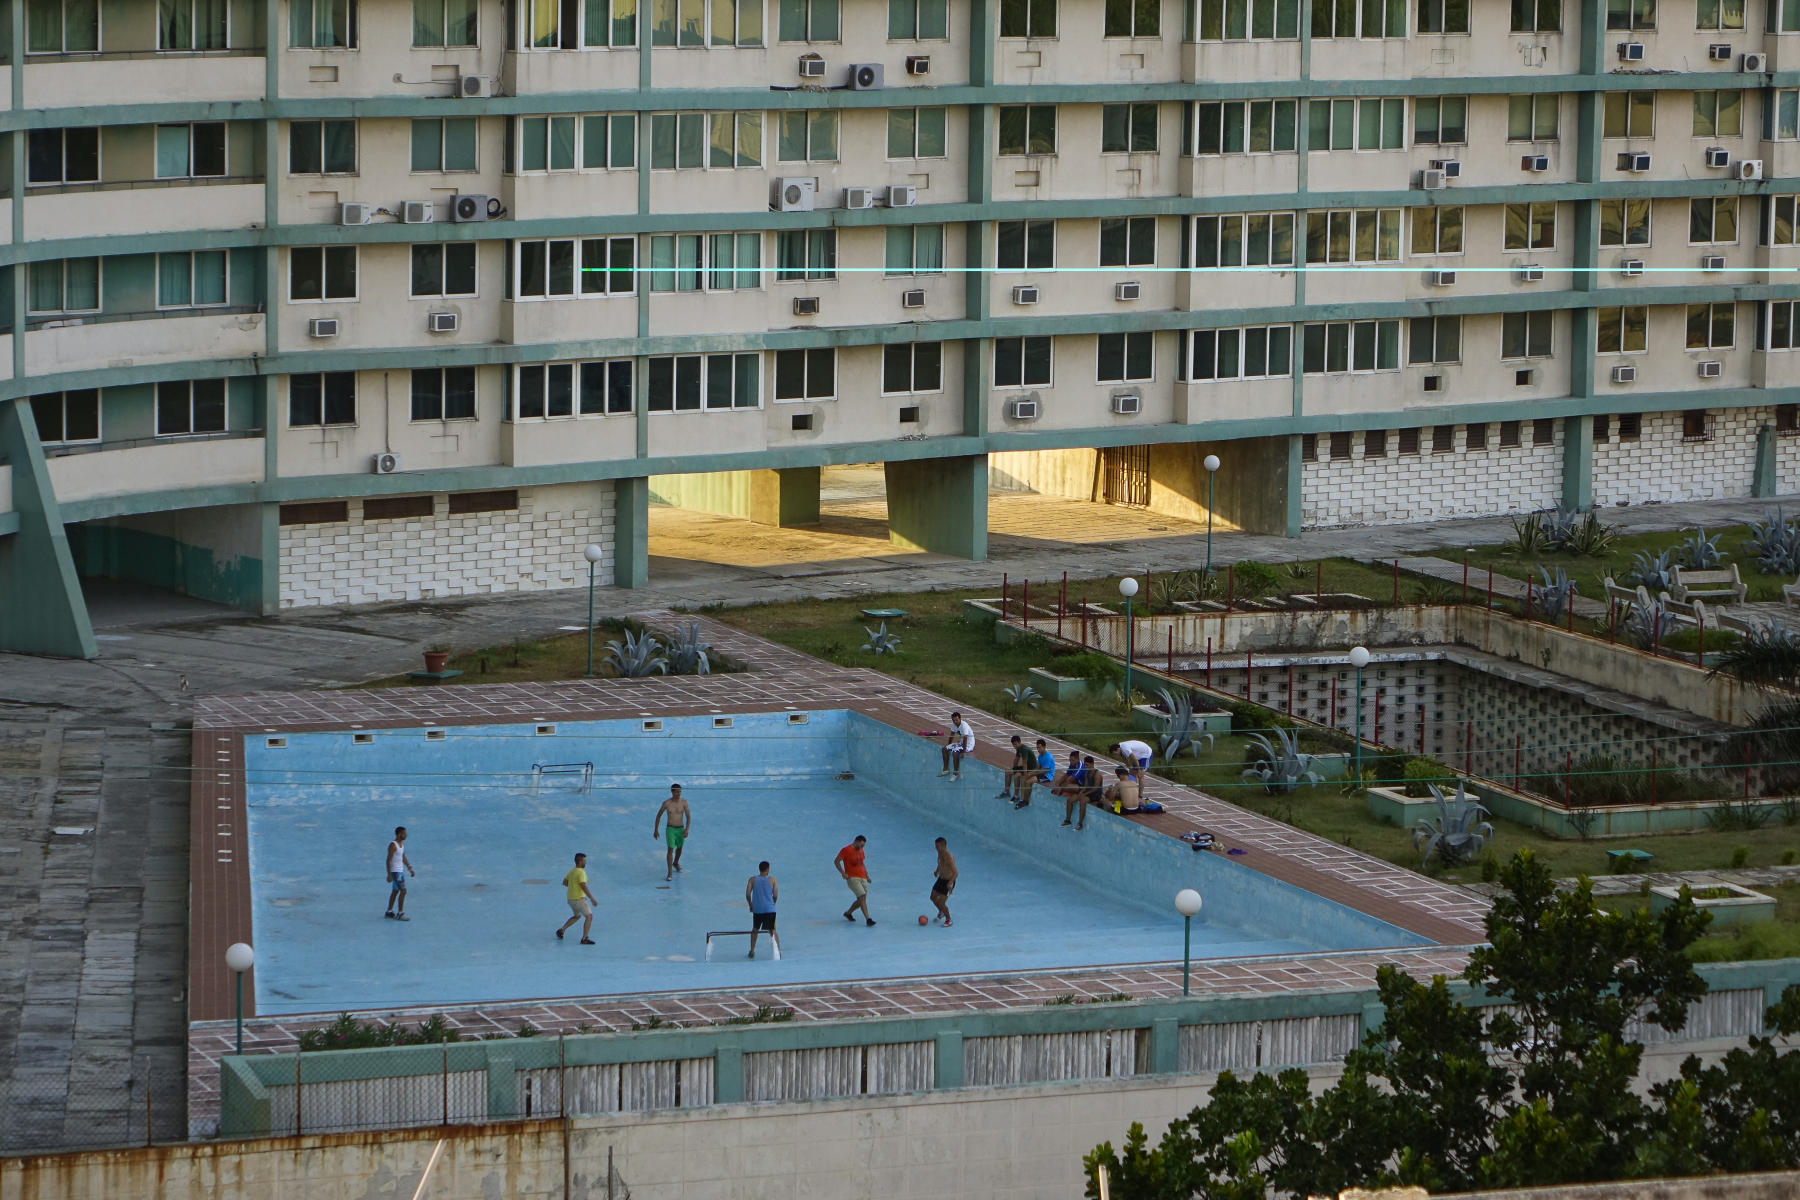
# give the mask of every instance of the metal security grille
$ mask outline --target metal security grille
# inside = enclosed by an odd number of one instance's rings
[[[1149,504],[1150,494],[1149,446],[1104,447],[1101,451],[1101,467],[1104,501],[1110,504],[1141,507]]]

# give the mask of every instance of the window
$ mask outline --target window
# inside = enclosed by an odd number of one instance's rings
[[[229,4],[224,0],[159,0],[157,18],[158,49],[165,51],[202,51],[227,49],[229,42]]]
[[[1594,416],[1592,423],[1592,438],[1595,444],[1604,444],[1609,441],[1611,420],[1608,415],[1603,414]]]
[[[1292,326],[1276,326],[1195,330],[1186,335],[1187,353],[1179,356],[1179,378],[1194,381],[1227,380],[1285,377],[1291,375]]]
[[[1383,458],[1387,456],[1387,430],[1371,430],[1364,433],[1364,458]]]
[[[1774,140],[1794,140],[1800,136],[1800,92],[1792,89],[1781,89],[1773,92],[1764,103],[1764,137]],[[1796,11],[1800,13],[1800,0],[1787,0],[1795,5]]]
[[[413,0],[413,22],[412,45],[416,47],[472,47],[477,45],[477,0]]]
[[[626,236],[610,238],[529,240],[518,242],[518,272],[514,295],[523,300],[633,293],[634,289],[635,238]],[[473,294],[476,273],[472,253],[465,262],[458,262],[446,254],[442,268],[444,283],[466,285],[469,292],[441,294]],[[434,259],[428,254],[422,262],[417,247],[414,259],[414,295],[440,294],[415,290],[435,283]],[[445,243],[446,251],[457,244]]]
[[[156,436],[164,436],[224,432],[227,426],[226,383],[223,379],[188,381],[163,381],[156,384]]]
[[[1407,33],[1407,0],[1314,0],[1311,35],[1315,38],[1404,38]]]
[[[651,165],[653,169],[754,168],[762,166],[762,114],[758,112],[686,112],[651,114]]]
[[[1682,440],[1690,442],[1711,440],[1707,410],[1689,410],[1682,413]]]
[[[1102,105],[1102,153],[1155,152],[1158,147],[1158,105],[1154,103],[1129,103]]]
[[[1650,240],[1651,205],[1647,199],[1604,199],[1599,201],[1600,229],[1599,244],[1603,247],[1630,247],[1649,246]]]
[[[1692,136],[1708,138],[1739,137],[1742,133],[1743,92],[1734,90],[1724,91],[1697,91],[1693,93],[1693,113]]]
[[[291,48],[335,49],[354,49],[357,44],[357,0],[289,0]]]
[[[777,234],[777,281],[836,279],[836,229],[814,229],[809,230],[785,230]]]
[[[1443,97],[1434,99],[1422,98],[1415,101],[1414,139],[1415,145],[1466,145],[1467,97]]]
[[[932,393],[942,391],[942,344],[938,342],[892,344],[884,347],[883,360],[882,391],[886,395]]]
[[[1464,211],[1461,206],[1421,207],[1412,209],[1412,253],[1416,255],[1463,253],[1463,231]]]
[[[1744,0],[1696,0],[1696,30],[1741,30],[1745,28],[1745,15]],[[1775,16],[1772,5],[1771,16]]]
[[[837,162],[839,155],[839,114],[835,112],[784,112],[779,115],[777,157],[782,162]]]
[[[1554,444],[1555,419],[1551,418],[1539,418],[1532,421],[1532,445],[1537,446],[1549,446]]]
[[[1546,358],[1553,354],[1553,313],[1546,311],[1505,313],[1503,317],[1501,359]]]
[[[1193,266],[1197,268],[1252,266],[1294,266],[1295,215],[1291,213],[1257,213],[1198,217],[1194,219]]]
[[[763,0],[652,0],[652,45],[660,46],[704,47],[763,46]]]
[[[892,277],[942,274],[944,270],[944,227],[940,225],[920,225],[916,226],[888,226],[885,235],[885,275]]]
[[[1052,338],[1046,336],[996,338],[994,344],[993,381],[995,387],[1022,387],[1049,386],[1052,374]]]
[[[520,366],[518,370],[513,419],[538,419],[563,417],[630,413],[634,411],[633,392],[634,362],[628,358],[571,363],[558,363]]]
[[[1556,219],[1556,206],[1554,202],[1536,202],[1527,204],[1505,204],[1504,250],[1518,250],[1553,249],[1555,245]]]
[[[1641,430],[1641,413],[1628,413],[1618,415],[1618,427],[1619,441],[1635,441],[1639,439]]]
[[[297,247],[290,250],[290,301],[355,299],[357,294],[357,247],[353,246]]]
[[[1596,310],[1596,352],[1603,354],[1641,352],[1645,350],[1647,342],[1648,308],[1644,306],[1625,306],[1621,308],[1603,308]]]
[[[414,368],[411,373],[411,421],[475,419],[475,367],[447,367],[443,368]]]
[[[1800,301],[1767,301],[1766,334],[1762,348],[1772,351],[1784,351],[1800,349]]]
[[[1160,0],[1104,0],[1104,38],[1129,38],[1133,37],[1154,38],[1160,36]]]
[[[1650,138],[1654,135],[1655,92],[1611,92],[1604,97],[1603,121],[1603,136],[1610,139],[1631,138]]]
[[[1307,213],[1306,260],[1308,264],[1390,262],[1400,260],[1401,209],[1337,210]]]
[[[342,425],[356,423],[355,372],[330,372],[289,376],[289,426],[294,427]]]
[[[411,250],[411,277],[410,294],[415,297],[476,296],[476,247],[475,243],[415,243]]]
[[[891,159],[936,158],[946,156],[946,109],[938,107],[912,109],[908,108],[890,109],[887,116],[887,157]]]
[[[534,0],[517,6],[521,17],[519,46],[529,50],[568,50],[635,46],[637,41],[637,0]],[[685,11],[682,16],[698,18],[699,14]],[[657,16],[660,23],[664,15],[659,7]]]
[[[32,184],[48,184],[97,182],[99,178],[99,128],[71,128],[66,129],[32,130],[27,134],[28,182]]]
[[[1735,343],[1735,303],[1691,304],[1687,306],[1686,349],[1730,349]]]
[[[1511,15],[1511,31],[1516,33],[1525,32],[1561,32],[1561,22],[1562,0],[1512,0]]]
[[[997,223],[996,248],[996,267],[1001,270],[1027,270],[1050,269],[1055,266],[1055,223],[1052,219],[1003,221]]]
[[[999,155],[1056,154],[1056,110],[1054,105],[1005,105],[998,107]]]
[[[732,233],[657,235],[651,238],[651,292],[754,289],[761,286],[761,233]]]
[[[1508,98],[1508,140],[1538,142],[1558,140],[1558,120],[1560,96],[1551,94],[1512,96]]]
[[[40,440],[45,444],[100,441],[100,409],[98,389],[79,389],[64,392],[33,395],[30,401]]]
[[[101,308],[100,287],[100,260],[97,256],[72,259],[34,262],[28,265],[27,310],[31,315],[97,311]]]
[[[1499,445],[1502,449],[1519,447],[1521,443],[1521,423],[1515,420],[1499,422]]]
[[[1057,33],[1057,0],[1000,0],[1000,38],[1055,37]]]
[[[1149,381],[1153,378],[1154,350],[1154,335],[1149,332],[1099,334],[1097,341],[1097,383],[1115,383]]]
[[[783,350],[774,353],[774,400],[779,401],[829,400],[835,396],[835,350],[830,348]]]
[[[226,176],[226,125],[222,122],[156,126],[155,138],[155,177],[159,179],[178,178],[220,177]]]
[[[1263,100],[1259,101],[1196,102],[1191,105],[1191,119],[1184,129],[1183,153],[1198,155],[1295,151],[1298,102],[1293,100]]]
[[[333,174],[352,173],[356,171],[356,122],[352,120],[316,120],[289,122],[289,174]]]
[[[87,53],[99,51],[99,6],[96,0],[25,0],[26,48],[29,54]]]
[[[1433,426],[1431,450],[1433,454],[1454,452],[1454,426],[1447,425]]]
[[[223,306],[228,303],[229,252],[223,251],[196,251],[158,254],[157,259],[157,304],[159,308],[190,308]]]
[[[1656,26],[1656,0],[1607,0],[1606,27],[1610,30],[1653,30]]]
[[[1775,247],[1788,247],[1800,245],[1800,220],[1796,219],[1800,203],[1800,198],[1793,195],[1779,195],[1762,198],[1763,213],[1759,225],[1763,243]]]
[[[1738,197],[1694,198],[1690,200],[1690,221],[1689,244],[1731,244],[1737,242]]]
[[[1314,323],[1302,325],[1302,369],[1304,373],[1343,373],[1398,369],[1400,362],[1400,323],[1396,320]]]
[[[948,0],[888,0],[888,40],[942,40],[948,38]]]
[[[1370,99],[1311,100],[1308,104],[1308,147],[1313,150],[1363,150],[1398,149],[1404,146],[1404,101],[1398,98]]]
[[[1461,318],[1457,316],[1438,316],[1411,319],[1408,362],[1412,364],[1433,364],[1460,362],[1461,333]]]
[[[1328,454],[1331,460],[1349,460],[1352,456],[1352,434],[1347,431],[1337,431],[1330,435]]]
[[[1465,451],[1485,451],[1488,447],[1488,433],[1486,423],[1470,423],[1465,428]]]
[[[1198,29],[1188,30],[1188,40],[1202,41],[1292,39],[1299,37],[1299,0],[1200,0]],[[1193,4],[1183,6],[1191,23],[1193,19]]]
[[[760,401],[760,359],[756,353],[726,354],[651,357],[647,363],[646,408],[652,412],[719,410],[759,407]]]
[[[631,114],[591,114],[584,116],[528,117],[519,121],[517,171],[522,172],[618,169],[636,166],[635,117]],[[760,124],[756,139],[760,144]],[[759,144],[754,152],[760,157]]]
[[[1452,34],[1466,34],[1470,33],[1468,0],[1418,0],[1417,19],[1417,31],[1421,33]]]
[[[1156,218],[1147,216],[1126,218],[1102,218],[1099,223],[1099,263],[1100,267],[1154,266],[1156,255]]]
[[[1404,456],[1418,455],[1421,451],[1421,430],[1417,428],[1400,429],[1397,433],[1397,454]]]
[[[1776,405],[1775,428],[1777,434],[1791,436],[1800,433],[1800,405],[1794,404]]]

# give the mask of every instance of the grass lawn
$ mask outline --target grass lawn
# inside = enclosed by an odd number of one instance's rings
[[[475,650],[453,650],[446,667],[464,674],[444,681],[418,680],[406,675],[391,676],[357,685],[365,689],[405,686],[446,686],[564,680],[584,677],[588,669],[589,640],[585,630],[534,641],[523,640]],[[596,622],[592,644],[594,670],[597,675],[608,675],[605,662],[609,645],[621,639],[626,624],[610,619]],[[711,654],[712,671],[731,670],[737,667]]]
[[[1773,919],[1728,928],[1706,934],[1688,950],[1691,958],[1704,962],[1740,961],[1800,957],[1800,884],[1790,880],[1773,887],[1752,888],[1776,899],[1776,913]],[[1600,906],[1611,911],[1630,912],[1649,907],[1649,899],[1639,896],[1601,898]]]

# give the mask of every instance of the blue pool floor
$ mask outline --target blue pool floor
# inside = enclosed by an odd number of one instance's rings
[[[695,815],[681,873],[665,884],[664,843],[650,832],[667,786],[533,789],[458,785],[331,789],[322,794],[250,802],[256,1012],[272,1014],[448,1004],[1179,960],[1182,928],[1173,913],[1109,896],[1054,866],[932,820],[873,786],[823,775],[719,784],[689,776],[685,787]],[[715,941],[713,962],[703,961],[706,932],[749,928],[743,887],[763,857],[779,881],[783,960],[774,962],[764,941],[752,962],[745,937]],[[830,864],[839,849],[858,833],[867,835],[874,929],[840,916],[852,898]],[[552,933],[570,914],[559,883],[577,850],[587,853],[590,886],[598,899],[593,946],[578,945],[579,924],[560,942]],[[1203,921],[1194,927],[1195,958],[1293,953],[1322,948],[1302,941],[1264,940]],[[383,851],[397,823],[409,827],[408,853],[415,867],[404,923],[386,920]],[[928,899],[938,835],[948,837],[963,876],[951,901],[954,927],[918,926],[918,916],[935,912]]]

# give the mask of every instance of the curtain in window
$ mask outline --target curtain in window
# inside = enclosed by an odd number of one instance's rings
[[[195,252],[193,256],[193,303],[200,305],[224,305],[227,301],[228,251],[211,251],[207,252]]]
[[[191,131],[188,125],[161,125],[156,127],[155,146],[155,174],[157,178],[178,178],[190,176],[190,147]]]
[[[30,263],[28,281],[28,312],[60,312],[63,308],[63,264],[59,261],[47,262]]]
[[[157,21],[158,39],[158,48],[166,50],[185,50],[193,48],[194,32],[192,21],[194,0],[159,0]]]

